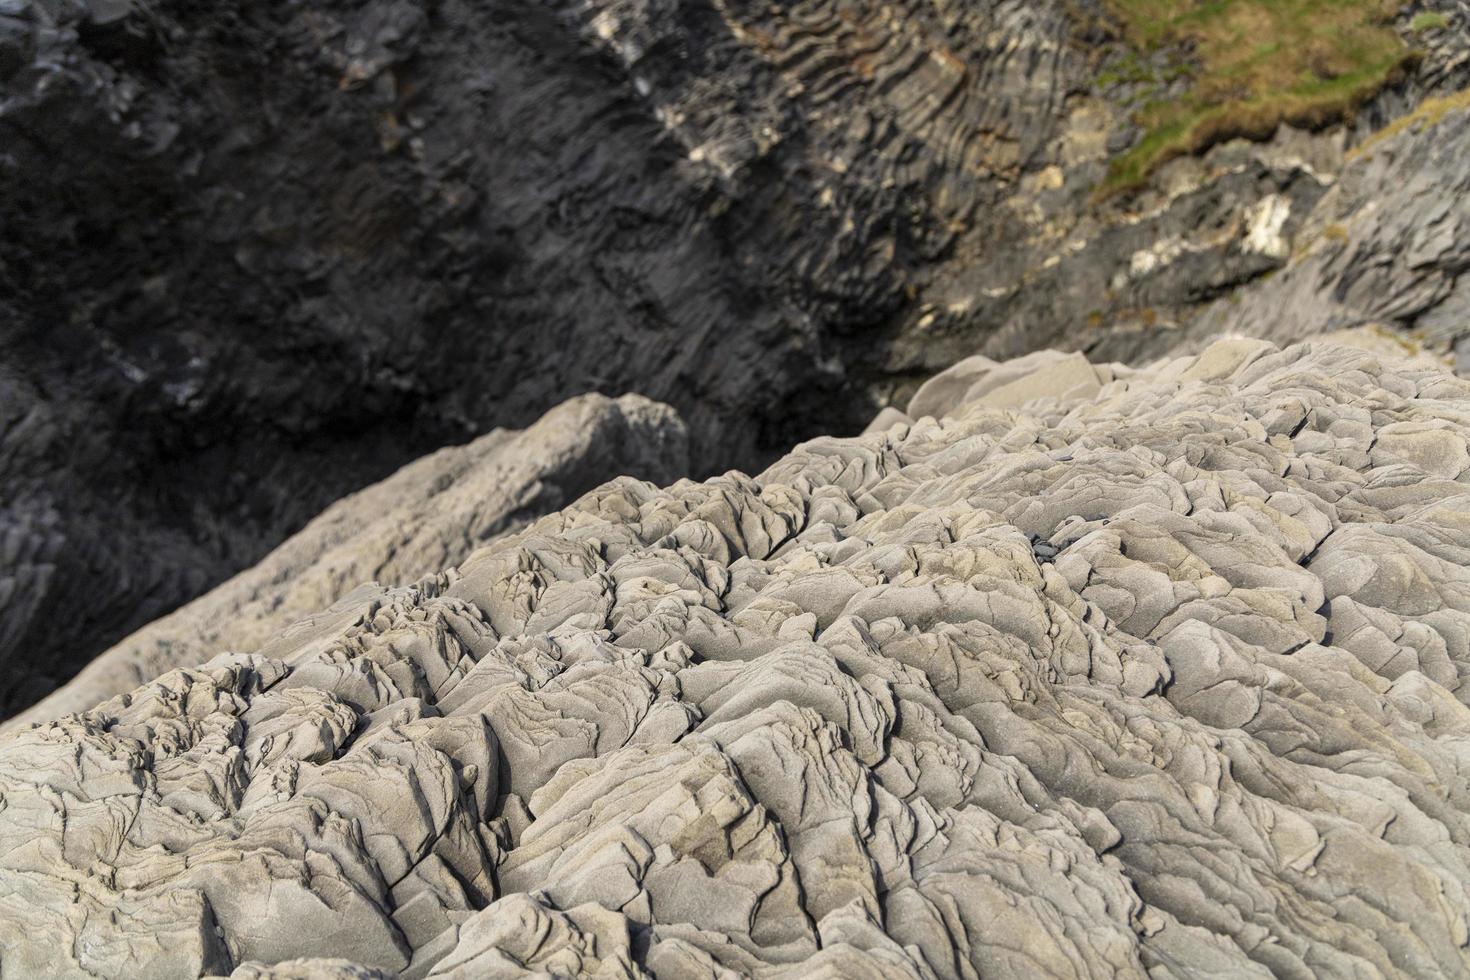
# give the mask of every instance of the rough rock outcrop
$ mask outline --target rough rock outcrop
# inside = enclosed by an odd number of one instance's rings
[[[77,715],[0,738],[0,974],[69,976],[418,977],[580,976],[584,977],[1462,976],[1470,969],[1470,812],[1464,747],[1470,732],[1470,385],[1438,369],[1330,345],[1225,340],[1196,356],[1138,371],[1037,358],[1025,374],[975,361],[927,388],[918,407],[936,413],[856,437],[804,443],[754,479],[737,473],[666,487],[620,478],[415,586],[355,594],[355,608],[293,626],[251,654],[225,652]]]
[[[1454,356],[1458,372],[1470,375],[1470,93],[1427,106],[1417,119],[1372,144],[1349,165],[1303,223],[1293,260],[1279,273],[1211,306],[1179,337],[1180,350],[1199,349],[1223,332],[1263,337],[1280,345],[1337,330],[1366,329],[1397,337],[1401,346]],[[1138,335],[1102,346],[1125,357],[1139,350],[1156,350],[1161,337]]]
[[[9,723],[21,724],[83,709],[174,668],[201,662],[221,649],[250,653],[297,620],[312,614],[332,615],[332,605],[364,582],[404,583],[456,564],[490,539],[567,504],[614,473],[623,472],[663,483],[687,474],[688,452],[686,428],[672,408],[633,394],[615,400],[599,395],[586,395],[566,402],[523,431],[496,430],[466,445],[443,449],[403,468],[391,478],[337,502],[262,561],[179,610],[148,625],[88,664],[76,678]],[[6,676],[4,691],[14,692],[66,680],[79,664],[78,660],[42,661],[27,658],[23,646],[0,660]],[[18,588],[0,594],[0,622],[9,622],[15,634],[37,625],[30,620],[44,607],[45,581],[33,586],[22,580]],[[85,602],[65,614],[82,623],[90,621]],[[70,583],[72,591],[86,593],[85,581]]]
[[[1138,200],[1092,202],[1113,155],[1137,137],[1130,110],[1160,93],[1096,81],[1122,53],[1096,0],[978,0],[955,6],[869,0],[805,0],[780,6],[708,0],[507,0],[492,7],[460,0],[264,0],[235,8],[173,0],[0,0],[0,571],[35,607],[0,627],[0,654],[48,663],[94,653],[257,560],[329,504],[424,452],[502,426],[523,426],[573,394],[638,392],[674,405],[690,425],[696,473],[758,468],[802,437],[856,431],[879,405],[902,401],[915,383],[974,350],[1009,358],[1047,345],[1081,349],[1116,332],[1164,325],[1284,262],[1301,224],[1340,166],[1349,131],[1236,143],[1172,166]],[[1460,0],[1429,0],[1404,10],[1442,9],[1447,27],[1409,40],[1428,49],[1416,72],[1363,110],[1356,135],[1470,79],[1470,27]]]

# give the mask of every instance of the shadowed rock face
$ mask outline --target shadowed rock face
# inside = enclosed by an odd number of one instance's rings
[[[4,573],[21,595],[6,597],[0,660],[26,659],[63,678],[101,637],[112,641],[245,565],[334,500],[432,448],[499,426],[522,426],[579,391],[675,393],[695,437],[696,468],[759,464],[821,427],[858,429],[867,410],[860,399],[830,397],[841,379],[798,295],[803,287],[771,244],[788,237],[831,245],[769,177],[748,210],[735,214],[709,169],[691,165],[650,110],[580,31],[545,5],[263,4],[236,11],[177,1],[147,6],[109,5],[117,20],[80,5],[8,4],[0,20],[0,470]],[[859,278],[833,289],[832,308],[856,319],[882,309]],[[0,692],[0,712],[44,692],[44,684]]]
[[[71,717],[0,739],[0,949],[18,975],[369,977],[396,970],[409,977],[766,975],[792,977],[1464,975],[1470,898],[1470,811],[1458,747],[1470,733],[1470,385],[1436,368],[1320,343],[1287,349],[1238,339],[1141,371],[1043,356],[1021,367],[972,361],[922,392],[923,416],[856,438],[806,442],[753,479],[737,474],[662,488],[623,477],[411,587],[366,591],[246,653],[225,653]]]
[[[1286,132],[1272,145],[1238,144],[1176,167],[1134,205],[1088,203],[1113,151],[1131,139],[1126,91],[1095,92],[1096,69],[1113,54],[1094,2],[988,0],[958,5],[815,0],[775,7],[701,0],[263,2],[232,10],[191,0],[5,0],[0,5],[0,662],[45,665],[0,695],[0,712],[28,703],[98,650],[259,558],[331,502],[423,453],[502,426],[522,426],[576,393],[636,391],[674,406],[689,425],[694,473],[758,467],[802,437],[857,431],[879,404],[902,400],[920,379],[977,350],[1007,358],[1047,345],[1084,348],[1117,329],[1181,322],[1189,310],[1285,261],[1282,251],[1340,163],[1342,139]],[[1470,75],[1458,11],[1414,79],[1363,114],[1369,125]]]

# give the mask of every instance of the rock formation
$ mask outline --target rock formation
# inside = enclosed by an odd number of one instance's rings
[[[1345,170],[1304,224],[1297,256],[1281,273],[1208,310],[1188,332],[1194,346],[1203,346],[1217,332],[1247,333],[1284,343],[1338,329],[1373,326],[1402,337],[1406,343],[1455,354],[1460,373],[1470,374],[1470,97],[1431,103],[1402,129],[1375,143]]]
[[[802,437],[850,432],[936,371],[977,350],[1004,359],[1049,346],[1084,349],[1144,333],[1156,357],[1199,307],[1286,262],[1304,222],[1341,167],[1346,147],[1420,102],[1470,83],[1470,20],[1460,0],[1414,3],[1398,20],[1406,38],[1414,11],[1438,9],[1445,28],[1409,39],[1425,51],[1415,70],[1342,129],[1231,143],[1171,165],[1137,198],[1094,201],[1112,155],[1135,140],[1136,84],[1098,81],[1121,56],[1100,0],[981,0],[959,5],[808,0],[777,7],[721,0],[507,0],[492,7],[455,0],[263,0],[238,9],[173,0],[0,0],[0,577],[16,593],[0,631],[0,662],[24,658],[65,671],[258,559],[338,497],[382,478],[426,450],[532,420],[577,393],[635,391],[675,406],[690,428],[695,473],[759,468]],[[41,684],[5,697],[20,703],[46,692]]]
[[[1238,338],[1140,371],[1054,354],[1011,365],[969,360],[861,437],[808,441],[760,473],[658,486],[622,477],[414,585],[368,590],[244,653],[225,650],[81,713],[0,737],[0,975],[288,978],[581,976],[602,977],[1463,976],[1470,968],[1470,805],[1462,760],[1470,724],[1470,385],[1437,368],[1316,342],[1289,348]]]
[[[588,394],[565,403],[522,432],[497,430],[465,446],[443,449],[409,465],[389,479],[339,501],[259,563],[181,609],[148,625],[87,665],[73,681],[7,723],[21,725],[89,707],[176,667],[202,662],[221,649],[250,653],[299,619],[322,612],[366,582],[402,583],[457,564],[488,540],[569,503],[616,472],[667,483],[687,473],[687,432],[672,409],[632,394],[616,400]],[[53,666],[22,661],[5,665],[18,680]]]

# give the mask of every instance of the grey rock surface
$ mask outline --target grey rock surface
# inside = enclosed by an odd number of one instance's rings
[[[1470,968],[1470,474],[1470,385],[1437,367],[1322,343],[1287,348],[1239,339],[1111,381],[1077,397],[994,406],[978,398],[859,437],[808,441],[760,473],[658,486],[621,477],[416,585],[354,594],[355,609],[288,628],[252,653],[223,653],[72,716],[0,737],[0,976],[460,977],[1463,976]]]
[[[0,593],[12,595],[0,620],[0,715],[36,700],[102,649],[258,560],[335,499],[384,477],[426,450],[532,420],[574,394],[638,392],[675,406],[690,426],[695,473],[758,468],[803,437],[857,432],[880,406],[901,403],[926,376],[977,350],[1001,360],[1043,348],[1085,349],[1116,334],[1162,337],[1207,302],[1281,265],[1351,142],[1433,94],[1470,82],[1470,27],[1460,0],[1415,3],[1447,13],[1448,28],[1411,41],[1428,46],[1418,69],[1343,130],[1233,143],[1170,167],[1136,200],[1092,201],[1112,156],[1136,138],[1137,86],[1095,84],[1121,54],[1095,0],[985,0],[941,7],[907,0],[804,0],[786,5],[670,0],[263,0],[238,8],[176,0],[4,0],[0,17]]]
[[[1176,354],[1199,350],[1221,334],[1263,337],[1279,345],[1340,331],[1376,334],[1395,340],[1402,351],[1442,356],[1462,374],[1470,374],[1470,95],[1428,104],[1420,119],[1364,147],[1302,222],[1291,259],[1274,277],[1251,284],[1212,304],[1177,335]],[[1096,348],[1122,358],[1158,352],[1160,336],[1115,336]]]
[[[457,564],[487,541],[566,505],[616,472],[665,483],[686,475],[688,463],[687,431],[672,408],[632,394],[615,400],[599,395],[586,395],[566,402],[523,431],[497,430],[464,446],[445,448],[407,466],[388,479],[338,501],[255,566],[132,635],[97,658],[62,688],[0,727],[22,726],[84,709],[175,668],[205,661],[221,650],[250,654],[300,619],[355,615],[358,604],[350,597],[378,582],[393,585],[408,583]]]

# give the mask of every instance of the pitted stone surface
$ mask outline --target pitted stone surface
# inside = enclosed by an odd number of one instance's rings
[[[754,478],[736,474],[661,488],[622,477],[415,586],[376,591],[350,617],[168,674],[83,713],[0,738],[0,976],[434,977],[1463,976],[1470,968],[1470,482],[1462,450],[1470,425],[1470,385],[1437,369],[1341,347],[1228,345],[1121,377],[1098,365],[1082,396],[999,406],[947,393],[943,418],[898,419],[860,438],[809,441]],[[987,365],[971,362],[959,390],[973,391]]]

